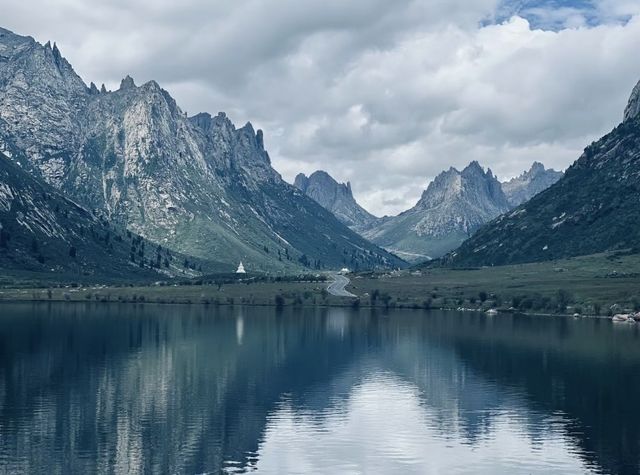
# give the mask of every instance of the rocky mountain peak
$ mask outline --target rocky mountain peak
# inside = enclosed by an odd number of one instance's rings
[[[416,207],[424,209],[430,209],[455,200],[470,203],[476,203],[480,206],[487,205],[491,207],[496,204],[501,209],[506,207],[506,199],[497,180],[490,169],[485,171],[477,161],[473,161],[460,172],[456,168],[451,168],[437,176],[427,187]]]
[[[471,162],[462,170],[461,174],[466,176],[470,176],[474,175],[479,176],[483,176],[485,175],[485,171],[479,163],[479,162],[475,160]]]
[[[294,182],[294,186],[304,193],[306,193],[309,184],[309,180],[307,176],[303,173],[299,173],[295,178]]]
[[[546,169],[542,163],[535,161],[528,171],[524,171],[521,175],[503,183],[502,188],[509,202],[512,207],[518,206],[539,193],[545,190],[558,181],[563,175],[563,173],[550,169]]]
[[[52,53],[56,61],[60,61],[62,58],[61,52],[60,51],[56,43],[54,42],[52,50]]]
[[[301,173],[295,179],[294,186],[311,198],[330,211],[340,220],[352,229],[361,230],[366,228],[378,219],[366,211],[357,203],[353,196],[350,183],[339,183],[330,175],[326,171],[318,170],[308,177]]]
[[[128,90],[136,88],[136,85],[133,78],[131,76],[127,75],[124,79],[122,79],[119,89],[120,90]]]
[[[534,161],[530,169],[529,173],[536,174],[538,174],[545,171],[546,170],[544,165],[540,162],[536,161]]]
[[[498,181],[489,168],[486,172],[476,160],[460,171],[452,167],[436,176],[428,186],[415,206],[395,217],[383,219],[365,232],[365,237],[411,262],[417,262],[440,256],[456,247],[481,226],[509,209],[509,205]]]
[[[640,115],[640,82],[638,82],[634,88],[632,92],[624,113],[624,121],[628,121],[633,119]]]

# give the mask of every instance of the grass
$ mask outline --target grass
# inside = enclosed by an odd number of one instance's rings
[[[158,285],[72,287],[0,289],[0,300],[102,301],[221,305],[334,306],[364,306],[407,308],[465,308],[483,310],[490,308],[515,309],[531,313],[559,313],[606,314],[621,311],[640,310],[640,256],[609,253],[541,263],[463,270],[436,268],[385,274],[362,274],[351,277],[351,284],[347,289],[360,296],[357,300],[333,297],[326,293],[326,283],[319,281],[274,281],[267,279],[250,282],[203,283],[188,281]]]

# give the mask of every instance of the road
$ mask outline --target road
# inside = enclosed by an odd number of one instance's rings
[[[344,289],[351,282],[346,276],[339,274],[332,274],[333,281],[328,285],[327,290],[331,295],[340,297],[344,297],[357,298],[357,296]]]

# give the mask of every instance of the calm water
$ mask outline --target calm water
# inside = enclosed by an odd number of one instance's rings
[[[513,474],[638,473],[640,469],[640,339],[638,327],[604,321],[554,319],[413,311],[287,310],[279,313],[272,309],[175,307],[80,304],[39,305],[0,305],[0,473],[59,474],[120,473],[205,473],[448,474]]]

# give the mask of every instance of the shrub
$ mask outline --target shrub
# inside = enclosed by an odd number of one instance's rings
[[[519,296],[514,296],[512,299],[512,307],[515,308],[520,308],[521,302],[522,302],[522,298]]]

